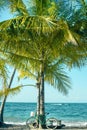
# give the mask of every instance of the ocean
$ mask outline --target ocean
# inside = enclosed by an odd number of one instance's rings
[[[50,114],[46,116],[48,117],[46,118],[53,117],[54,117],[62,121],[62,124],[69,126],[83,126],[87,125],[87,103],[46,103],[45,106],[45,111]],[[24,125],[26,122],[26,121],[30,116],[31,111],[35,112],[36,110],[36,105],[38,104],[34,103],[17,103],[7,102],[5,106],[4,113],[4,122],[9,123],[20,124]]]

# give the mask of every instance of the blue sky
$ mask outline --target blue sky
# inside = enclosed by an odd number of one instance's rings
[[[68,75],[69,75],[71,79],[72,87],[69,91],[68,95],[66,95],[66,96],[59,92],[51,86],[49,84],[45,83],[45,102],[57,102],[59,103],[64,102],[68,102],[72,103],[75,102],[82,103],[87,102],[87,75],[86,77],[87,73],[87,67],[82,67],[84,68],[79,69],[81,70],[77,69],[73,69],[70,71],[68,71]],[[16,95],[12,96],[9,96],[7,101],[14,102],[37,102],[37,89],[33,87],[29,86],[25,87],[21,90],[21,92]],[[25,81],[18,83],[21,84],[19,83],[23,84],[21,83],[26,84],[35,84],[35,82],[36,81],[27,79]],[[13,83],[13,87],[14,86],[19,84],[14,84],[19,82],[16,81],[16,76],[15,79]]]
[[[87,66],[84,67],[80,69],[73,69],[70,71],[68,71],[69,76],[70,76],[72,84],[72,89],[69,90],[69,94],[66,96],[65,96],[61,93],[60,93],[55,89],[51,86],[49,84],[45,83],[45,102],[60,102],[58,103],[63,102],[83,102],[81,103],[87,102]],[[21,92],[16,95],[12,96],[10,96],[8,97],[7,101],[12,102],[37,102],[37,89],[33,87],[29,87],[31,86],[27,87],[24,87],[21,91]],[[9,15],[8,11],[2,11],[0,15],[0,21],[2,21],[6,19],[8,19],[12,17],[13,16]],[[35,84],[35,81],[27,79],[24,83],[25,84]],[[13,83],[13,86],[15,86],[17,82],[16,80],[17,80],[15,76],[15,79]]]

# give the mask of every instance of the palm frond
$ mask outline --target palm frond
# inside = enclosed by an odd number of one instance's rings
[[[18,87],[11,88],[7,88],[0,90],[0,97],[6,96],[10,94],[11,95],[13,95],[19,93],[22,87],[23,86],[16,86]]]
[[[14,0],[16,1],[12,0],[8,0],[9,2],[9,4],[11,12],[15,13],[13,12],[15,12],[21,15],[29,15],[29,14],[23,1],[24,0]]]
[[[58,10],[59,16],[53,19],[51,14],[54,14],[55,10],[53,10],[55,6],[54,1],[51,9],[51,6],[46,4],[51,1],[48,0],[36,1],[36,6],[35,10],[37,10],[38,14],[36,15],[30,15],[30,17],[27,11],[26,13],[26,8],[22,0],[18,0],[14,1],[15,0],[9,0],[11,3],[13,12],[18,11],[23,13],[23,14],[13,19],[8,20],[0,23],[0,48],[6,55],[6,57],[9,57],[9,63],[25,71],[27,69],[31,69],[28,74],[28,77],[30,74],[30,76],[39,72],[40,72],[40,66],[42,62],[45,69],[46,75],[45,79],[56,88],[60,91],[65,93],[66,94],[67,93],[67,89],[70,87],[70,83],[69,78],[66,74],[64,70],[60,65],[77,66],[81,66],[84,60],[87,56],[87,44],[82,44],[84,43],[82,42],[87,43],[86,28],[87,30],[86,22],[82,22],[78,24],[77,20],[83,13],[77,17],[76,17],[78,13],[76,12],[79,12],[77,8],[73,7],[70,14],[71,5],[66,4],[70,2],[68,0],[68,2],[61,0],[58,6],[58,8],[60,4],[61,6]],[[79,11],[81,8],[81,4],[78,4],[80,8],[79,7]],[[69,10],[64,8],[68,5]],[[61,15],[61,10],[60,8],[62,8],[63,13]],[[85,19],[86,19],[84,14],[84,18],[82,17],[80,18]],[[45,4],[47,8],[47,11],[45,9]],[[40,6],[40,13],[39,10],[39,4]],[[74,13],[75,17],[72,17]],[[73,24],[73,18],[75,22]],[[49,11],[53,11],[51,12],[49,14]],[[85,50],[83,45],[85,45]],[[61,4],[64,3],[64,6]],[[46,12],[43,12],[44,9]],[[78,2],[74,4],[76,5]],[[42,58],[42,54],[43,52],[43,56]],[[55,64],[56,61],[56,66]]]
[[[61,92],[65,94],[69,93],[68,92],[68,89],[72,87],[71,86],[70,80],[66,73],[60,65],[55,65],[57,66],[54,65],[48,68],[46,73],[45,80],[49,83],[55,88],[59,90]]]
[[[8,73],[8,70],[6,66],[6,60],[4,60],[4,59],[0,57],[0,79],[2,79],[2,83],[3,85],[2,86],[6,87],[7,85],[7,81],[8,75],[7,71]]]
[[[18,76],[19,80],[25,78],[32,78],[36,80],[36,75],[34,74],[35,72],[30,71],[33,69],[29,67],[23,70],[22,68],[22,70],[20,69],[18,73]],[[30,68],[30,69],[29,70],[29,68]]]

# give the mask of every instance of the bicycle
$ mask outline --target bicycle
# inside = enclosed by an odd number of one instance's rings
[[[43,125],[44,124],[44,120],[42,123],[40,119],[36,114],[35,116],[33,116],[27,119],[26,121],[26,125],[29,129],[32,128],[38,128],[38,122]],[[61,120],[57,120],[56,118],[52,117],[47,119],[46,118],[45,124],[46,128],[51,129],[55,129],[59,126],[61,125]],[[48,114],[49,113],[45,114],[48,115]]]

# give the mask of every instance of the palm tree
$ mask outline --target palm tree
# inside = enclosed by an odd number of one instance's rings
[[[45,66],[44,77],[44,81],[48,82],[50,84],[55,88],[61,92],[65,94],[69,93],[68,92],[69,87],[70,89],[70,81],[68,76],[67,76],[65,71],[64,71],[62,66],[60,65],[62,64],[48,64]],[[36,70],[38,66],[37,66],[35,70],[35,66],[30,66],[30,65],[28,66],[27,64],[27,68],[23,70],[23,67],[22,70],[20,69],[21,72],[20,77],[22,78],[26,77],[29,78],[31,77],[36,80],[36,86],[38,91],[38,95],[37,108],[37,112],[38,118],[41,118],[41,113],[42,111],[40,97],[41,99],[40,93],[41,95],[41,86],[40,88],[41,82],[41,78],[39,70]],[[33,65],[32,63],[31,65]],[[45,113],[45,110],[44,111]]]
[[[13,94],[12,95],[20,91],[21,87],[22,86],[16,86],[18,87],[11,88],[12,82],[14,78],[16,70],[15,68],[10,79],[9,84],[4,87],[0,90],[0,98],[3,98],[0,106],[0,125],[3,125],[4,121],[4,116],[3,118],[4,114],[3,116],[4,112],[4,111],[6,100],[9,94]],[[6,83],[7,81],[8,77],[7,79],[6,77]],[[8,87],[7,88],[7,86],[8,86]]]
[[[21,86],[16,87],[14,88],[10,88],[15,74],[16,69],[14,69],[13,73],[10,80],[9,85],[7,85],[8,83],[8,66],[7,68],[8,63],[7,59],[6,59],[4,54],[3,54],[1,50],[0,55],[0,79],[1,83],[0,90],[0,97],[2,100],[0,107],[0,124],[1,126],[4,122],[3,117],[5,104],[8,94],[12,94],[13,92],[13,94],[20,91]]]
[[[71,66],[73,65],[78,66],[82,65],[83,62],[85,58],[86,59],[87,54],[86,50],[87,46],[86,44],[83,44],[82,40],[80,39],[79,34],[75,32],[75,33],[77,37],[76,38],[73,32],[74,27],[72,27],[72,31],[71,32],[69,27],[67,23],[67,22],[59,17],[57,20],[56,17],[53,17],[56,11],[56,7],[54,2],[50,2],[49,0],[43,1],[32,1],[34,2],[32,7],[31,8],[31,12],[29,13],[30,10],[28,10],[22,0],[18,1],[13,1],[11,0],[11,8],[13,12],[18,12],[19,15],[16,18],[5,21],[1,23],[0,24],[0,38],[1,36],[0,42],[1,40],[0,49],[3,51],[9,56],[9,60],[19,68],[20,65],[25,71],[30,65],[30,67],[34,73],[38,73],[40,75],[37,75],[39,81],[40,93],[40,115],[41,121],[45,120],[44,98],[44,80],[46,79],[50,83],[56,87],[59,91],[67,93],[67,89],[70,85],[68,79],[62,72],[60,74],[58,67],[59,67],[61,71],[62,67],[66,65]],[[81,46],[85,45],[85,48]],[[19,63],[18,65],[15,63]],[[49,7],[48,5],[49,2]]]
[[[1,104],[0,111],[0,125],[2,123],[3,125],[3,116],[4,108],[7,97],[7,95],[5,95]],[[10,88],[13,80],[13,78],[15,74],[16,69],[15,68],[11,77],[10,82],[8,86],[8,88]]]
[[[0,54],[0,79],[2,83],[4,89],[6,87],[7,81],[6,82],[7,77],[7,73],[6,62],[1,56]],[[1,126],[1,122],[0,120],[0,124]],[[0,108],[0,110],[1,110],[1,109]]]
[[[56,3],[59,8],[59,10],[57,12],[58,15],[56,15],[61,17],[61,18],[66,20],[69,26],[69,28],[73,31],[71,32],[76,32],[76,34],[78,34],[84,41],[85,42],[87,43],[87,37],[86,35],[87,31],[86,33],[87,27],[87,21],[86,23],[87,19],[87,1],[83,0],[78,1],[76,0],[70,1],[66,0],[65,2],[62,0],[60,0]],[[60,7],[59,5],[60,3]],[[66,7],[67,5],[67,9]]]

